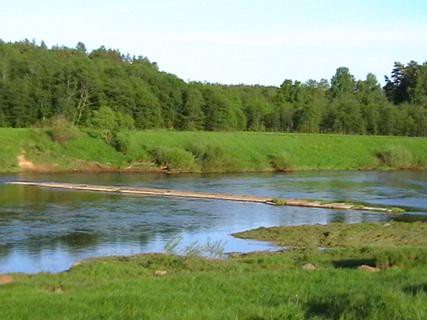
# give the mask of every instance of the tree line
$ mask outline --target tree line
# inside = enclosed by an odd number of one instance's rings
[[[280,87],[266,86],[226,85],[184,81],[174,75],[159,71],[157,64],[142,56],[135,57],[104,47],[88,52],[84,44],[79,42],[75,48],[56,46],[49,48],[43,42],[39,44],[27,40],[13,43],[6,43],[0,40],[0,127],[26,127],[38,125],[56,116],[63,116],[71,123],[77,126],[103,127],[107,124],[114,126],[140,129],[163,128],[183,130],[239,130],[326,133],[427,136],[427,63],[419,64],[413,61],[406,64],[396,63],[383,88],[372,73],[363,80],[356,80],[347,67],[340,67],[330,80],[310,80],[304,83],[297,81],[285,80]]]

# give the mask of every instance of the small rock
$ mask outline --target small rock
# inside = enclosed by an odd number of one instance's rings
[[[12,276],[6,275],[0,275],[0,285],[5,285],[13,283],[13,281],[14,281]]]
[[[382,226],[386,227],[390,227],[392,225],[390,223],[386,223]]]
[[[371,273],[379,272],[380,270],[379,268],[370,266],[368,265],[362,265],[358,267],[358,271],[359,270],[366,272]]]
[[[157,270],[154,272],[154,276],[158,277],[162,277],[167,275],[167,271],[163,270]]]
[[[309,263],[308,263],[302,266],[303,271],[304,270],[309,271],[315,271],[316,269],[316,268],[313,264]]]
[[[60,285],[61,286],[50,286],[46,288],[46,291],[52,293],[61,294],[65,292],[64,287]]]

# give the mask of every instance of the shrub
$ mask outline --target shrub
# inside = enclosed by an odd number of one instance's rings
[[[385,149],[381,151],[376,152],[376,156],[380,162],[382,164],[391,168],[402,169],[406,169],[414,167],[414,161],[413,156],[411,152],[405,148],[400,146],[393,146]]]
[[[203,171],[214,172],[230,172],[236,170],[239,166],[236,160],[226,153],[223,149],[218,146],[209,145],[204,143],[191,143],[186,149],[187,151],[192,153],[196,159]]]
[[[128,132],[125,132],[121,133],[114,133],[111,140],[111,145],[115,150],[124,154],[127,154],[129,149],[130,143],[130,139],[129,134]]]
[[[113,139],[115,139],[118,132],[122,130],[130,130],[134,128],[134,120],[130,115],[115,111],[108,107],[104,106],[97,110],[93,111],[91,117],[88,121],[89,127],[99,130],[99,136],[103,139],[109,144],[113,145]]]
[[[292,170],[293,166],[292,161],[287,153],[281,153],[279,154],[274,154],[269,156],[270,160],[270,163],[273,169],[277,171],[288,171]]]
[[[177,171],[190,171],[196,167],[195,159],[192,154],[184,150],[176,148],[159,147],[150,151],[150,154],[154,162],[158,165],[164,167],[168,170]]]
[[[185,149],[189,152],[191,152],[198,161],[202,161],[205,159],[207,151],[209,147],[206,143],[200,142],[198,143],[192,143]]]
[[[112,132],[123,130],[130,130],[134,128],[134,120],[130,115],[121,113],[122,112],[115,111],[108,107],[103,106],[98,110],[93,111],[91,118],[87,121],[90,127],[104,130],[108,130]]]
[[[70,140],[78,137],[80,133],[79,129],[71,124],[64,116],[57,116],[50,119],[49,123],[46,124],[49,128],[47,132],[53,141],[65,146]]]
[[[93,111],[91,117],[87,123],[90,129],[87,131],[90,136],[97,139],[101,139],[118,151],[124,154],[127,154],[129,147],[129,135],[126,133],[120,133],[120,131],[126,131],[134,128],[134,120],[130,115],[119,112],[105,106],[103,106],[98,110]]]

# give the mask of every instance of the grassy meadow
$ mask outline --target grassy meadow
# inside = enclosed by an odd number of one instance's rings
[[[142,171],[163,170],[171,172],[239,172],[262,171],[323,170],[413,169],[425,169],[427,165],[427,138],[368,136],[304,134],[247,132],[214,132],[142,131],[122,132],[107,138],[101,132],[76,129],[68,133],[64,131],[57,135],[54,130],[42,129],[22,129],[0,128],[0,172],[17,172],[25,170],[46,171],[92,171],[125,170]],[[20,166],[17,159],[21,154],[35,165],[30,169]]]
[[[78,132],[65,143],[61,143],[55,140],[48,131],[39,129],[20,129],[0,128],[0,172],[19,172],[24,170],[19,165],[18,156],[23,155],[36,165],[36,170],[43,171],[53,171],[77,170],[81,167],[88,168],[91,166],[96,167],[102,164],[106,166],[116,167],[120,167],[125,164],[123,156],[112,147],[101,140],[93,138],[82,132]]]
[[[13,275],[14,282],[0,286],[0,319],[172,319],[388,319],[427,319],[427,249],[409,237],[410,241],[401,245],[395,242],[393,246],[369,246],[369,240],[355,243],[351,248],[338,247],[331,250],[321,251],[307,247],[279,253],[254,253],[242,255],[233,255],[226,259],[207,259],[194,256],[183,256],[156,254],[127,257],[114,257],[89,260],[74,266],[70,271],[58,274]],[[391,227],[402,236],[416,232],[426,241],[425,225],[418,223],[408,228],[403,222]],[[382,224],[372,224],[369,229],[376,229],[376,236],[386,242],[389,237]],[[361,224],[347,227],[347,233],[357,238]],[[311,235],[311,229],[303,230],[296,228],[298,232]],[[369,266],[370,272],[360,269],[362,265]],[[314,265],[307,269],[307,264]]]

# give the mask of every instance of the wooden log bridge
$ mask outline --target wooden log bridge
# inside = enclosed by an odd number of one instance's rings
[[[39,187],[54,189],[60,189],[97,192],[123,194],[146,196],[154,196],[199,199],[232,201],[243,202],[260,203],[279,206],[283,206],[304,207],[343,210],[352,210],[371,211],[388,213],[401,212],[405,210],[397,208],[376,207],[356,204],[337,202],[324,202],[315,200],[283,199],[276,199],[265,197],[250,196],[244,195],[218,194],[201,192],[185,191],[181,191],[168,189],[137,187],[115,186],[107,186],[83,184],[62,183],[54,182],[28,182],[20,181],[18,182],[8,182],[8,184]]]

